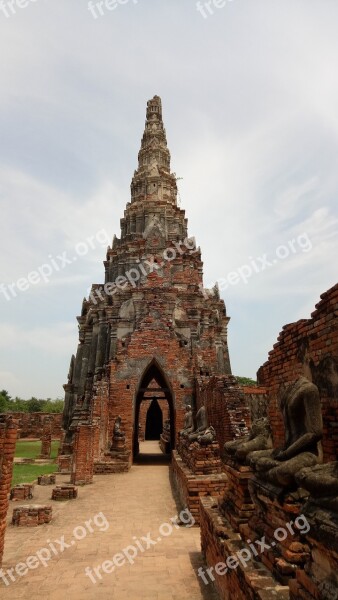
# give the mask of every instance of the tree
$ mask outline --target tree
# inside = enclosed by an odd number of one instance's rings
[[[32,413],[33,412],[42,412],[43,410],[43,405],[44,401],[42,400],[38,400],[37,398],[33,397],[31,399],[27,401],[28,411],[28,412]]]
[[[247,377],[244,377],[236,376],[236,378],[238,382],[240,385],[253,386],[257,386],[257,381]]]

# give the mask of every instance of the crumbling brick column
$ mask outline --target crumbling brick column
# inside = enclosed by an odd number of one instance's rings
[[[11,485],[15,447],[17,436],[17,432],[18,428],[17,423],[11,416],[0,415],[0,565],[1,567],[4,548],[4,541],[6,525],[6,520],[9,503],[8,495],[10,491]]]
[[[97,425],[94,425],[87,421],[82,421],[77,425],[74,437],[74,448],[72,469],[71,476],[71,483],[77,485],[89,484],[93,482],[94,466],[94,441]]]
[[[41,438],[41,451],[40,458],[49,459],[51,455],[52,428],[51,418],[47,417],[43,423],[43,428]]]

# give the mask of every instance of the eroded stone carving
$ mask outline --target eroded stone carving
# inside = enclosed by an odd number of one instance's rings
[[[244,462],[251,452],[265,450],[272,448],[272,441],[269,423],[267,418],[261,418],[252,424],[251,430],[249,434],[236,440],[224,443],[224,458],[229,457],[236,459],[240,462]]]
[[[326,508],[330,508],[338,512],[338,461],[329,463],[317,465],[313,467],[302,468],[296,475],[296,480],[299,486],[310,492],[312,501]]]
[[[303,467],[313,467],[322,461],[322,451],[320,442],[323,432],[323,428],[319,392],[317,387],[305,377],[300,377],[287,388],[281,399],[281,408],[283,415],[286,441],[283,447],[272,450],[252,452],[249,458],[250,463],[261,477],[276,485],[286,487],[295,485],[295,476]]]
[[[199,444],[205,446],[212,443],[216,438],[216,434],[215,429],[211,426],[207,428],[203,434],[198,436],[197,441]]]
[[[188,440],[191,442],[195,441],[201,436],[206,433],[206,431],[208,428],[208,423],[206,414],[206,410],[204,406],[202,406],[198,411],[196,415],[196,429],[191,432],[188,436]]]
[[[180,431],[179,435],[184,437],[191,433],[193,430],[193,417],[191,405],[187,405],[186,407],[186,411],[185,416],[183,429]]]

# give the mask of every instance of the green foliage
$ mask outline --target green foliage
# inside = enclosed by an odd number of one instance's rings
[[[244,377],[236,376],[236,378],[239,384],[243,385],[252,386],[257,386],[257,381],[247,377]]]
[[[0,413],[9,412],[27,412],[31,413],[35,412],[54,413],[63,413],[64,403],[62,399],[58,398],[54,400],[50,398],[44,399],[38,399],[33,397],[27,401],[17,397],[13,400],[6,390],[0,390]]]

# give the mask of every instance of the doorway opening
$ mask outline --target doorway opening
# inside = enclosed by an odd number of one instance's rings
[[[170,384],[165,374],[155,359],[148,366],[142,376],[136,396],[135,407],[134,432],[133,443],[133,458],[138,460],[145,455],[159,456],[155,462],[163,462],[165,456],[161,450],[159,442],[165,423],[170,424],[170,428],[168,450],[168,456],[175,445],[175,420],[174,401]]]

